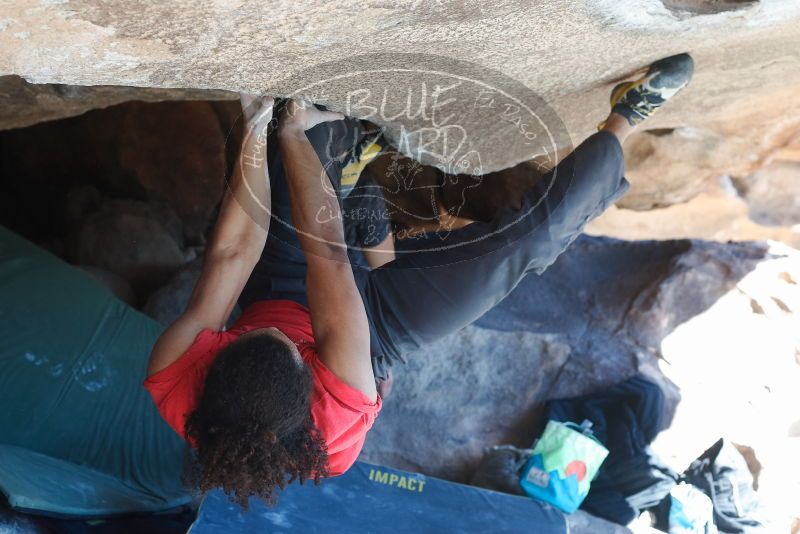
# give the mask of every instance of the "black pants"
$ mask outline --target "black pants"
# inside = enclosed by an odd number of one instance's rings
[[[388,366],[397,361],[404,361],[405,355],[472,323],[508,295],[527,273],[543,273],[582,231],[587,222],[601,213],[627,190],[628,184],[623,175],[623,155],[618,139],[606,131],[591,136],[524,195],[521,210],[502,210],[491,223],[477,222],[446,234],[433,234],[413,243],[413,249],[399,251],[396,260],[372,271],[354,262],[353,271],[370,323],[373,367],[377,377],[385,377]],[[240,306],[245,307],[254,301],[268,299],[289,299],[305,304],[305,261],[291,223],[289,197],[285,182],[285,173],[276,142],[272,140],[268,147],[273,216],[265,249],[240,298]],[[341,177],[342,163],[336,158],[351,146],[360,129],[358,121],[347,119],[318,125],[307,133],[335,187]]]

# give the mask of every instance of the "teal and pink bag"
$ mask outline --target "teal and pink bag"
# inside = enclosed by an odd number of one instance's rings
[[[529,496],[551,504],[565,513],[572,513],[579,507],[589,491],[591,482],[595,477],[609,452],[591,433],[591,422],[585,421],[580,425],[568,422],[564,423],[550,420],[542,436],[535,444],[532,455],[522,470],[520,484],[523,491]]]

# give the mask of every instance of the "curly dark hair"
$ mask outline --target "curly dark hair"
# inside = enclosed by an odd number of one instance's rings
[[[256,496],[272,506],[276,501],[276,490],[296,480],[313,480],[315,484],[328,473],[326,446],[310,415],[311,374],[306,365],[299,363],[286,343],[270,335],[262,334],[239,338],[221,351],[209,369],[202,395],[194,412],[189,415],[186,425],[186,438],[197,448],[188,478],[203,492],[221,487],[231,500],[247,510],[249,497]]]

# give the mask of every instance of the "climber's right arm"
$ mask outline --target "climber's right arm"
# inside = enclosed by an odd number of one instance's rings
[[[148,368],[148,375],[163,369],[179,358],[191,345],[202,330],[207,329],[218,331],[223,329],[242,290],[260,257],[266,242],[269,222],[270,195],[266,148],[267,129],[272,117],[273,98],[255,98],[248,95],[241,95],[245,125],[245,138],[229,186],[226,190],[213,234],[206,251],[202,270],[184,313],[161,334],[152,351]]]

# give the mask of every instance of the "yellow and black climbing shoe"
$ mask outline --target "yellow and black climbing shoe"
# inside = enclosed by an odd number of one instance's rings
[[[631,125],[637,125],[652,114],[662,105],[688,84],[692,76],[694,68],[693,60],[689,54],[684,53],[664,58],[652,63],[644,76],[635,81],[621,83],[612,90],[611,97],[611,103],[612,111],[625,117]]]

